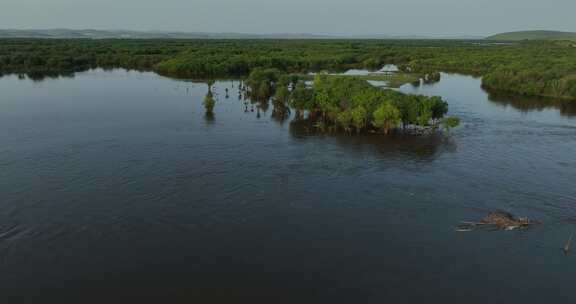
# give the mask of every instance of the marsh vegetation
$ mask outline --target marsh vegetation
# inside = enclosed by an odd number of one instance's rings
[[[267,100],[271,98],[274,106],[274,115],[279,116],[284,116],[289,113],[291,108],[295,110],[297,119],[306,119],[314,123],[317,129],[324,132],[367,133],[375,133],[388,134],[395,131],[401,131],[415,133],[428,133],[438,129],[442,123],[447,130],[458,126],[459,120],[455,118],[444,118],[448,111],[448,105],[442,98],[417,95],[406,94],[389,89],[384,89],[375,87],[362,78],[354,76],[342,76],[323,74],[318,74],[314,76],[313,84],[308,87],[303,80],[296,75],[290,75],[276,69],[254,69],[247,79],[248,95],[255,100]]]
[[[405,72],[422,76],[428,81],[435,81],[439,71],[450,71],[483,76],[483,85],[486,89],[530,96],[544,96],[567,99],[576,99],[576,50],[571,43],[550,41],[542,42],[537,41],[497,44],[485,41],[430,41],[358,40],[52,40],[30,39],[3,39],[0,44],[0,74],[19,73],[34,78],[64,75],[97,67],[106,68],[120,68],[155,71],[171,77],[204,79],[209,78],[244,78],[257,68],[273,68],[291,74],[326,70],[333,71],[357,68],[377,69],[385,64],[396,64]]]

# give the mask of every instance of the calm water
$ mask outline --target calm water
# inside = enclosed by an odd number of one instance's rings
[[[532,303],[553,299],[574,302],[573,281],[576,270],[576,256],[564,256],[561,250],[571,232],[576,230],[576,106],[533,100],[486,96],[476,78],[445,74],[439,84],[417,88],[407,85],[402,91],[443,96],[450,104],[451,112],[464,122],[449,138],[385,138],[378,136],[319,136],[308,133],[301,124],[271,118],[272,108],[264,109],[237,99],[237,82],[216,82],[218,98],[214,117],[205,117],[201,103],[208,86],[204,84],[172,80],[149,73],[98,70],[78,74],[75,78],[34,82],[11,77],[0,78],[0,297],[33,298],[67,295],[104,296],[140,296],[161,295],[194,299],[225,300],[253,296],[265,303],[302,300],[367,303],[391,300],[413,303],[434,300],[445,303],[480,303],[497,300]],[[457,233],[453,230],[460,220],[478,220],[495,208],[541,220],[544,224],[525,231]],[[232,92],[226,100],[225,87]]]

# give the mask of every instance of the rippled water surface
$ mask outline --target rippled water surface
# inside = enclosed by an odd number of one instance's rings
[[[480,79],[446,73],[439,84],[419,87],[403,86],[401,91],[443,96],[450,104],[451,114],[461,117],[462,125],[449,137],[316,136],[297,121],[273,119],[272,108],[238,100],[238,82],[216,82],[218,97],[214,117],[206,117],[201,102],[208,89],[205,84],[167,79],[151,73],[94,70],[73,77],[36,82],[10,77],[0,78],[0,297],[40,297],[66,295],[146,296],[157,295],[195,299],[226,300],[257,295],[259,300],[276,302],[308,300],[355,303],[394,301],[408,303],[436,300],[446,303],[481,303],[497,299],[528,303],[557,299],[567,303],[576,300],[572,285],[576,269],[576,257],[560,252],[570,233],[576,229],[576,106],[564,103],[497,96],[489,97],[480,87]],[[457,233],[453,228],[462,220],[476,220],[497,209],[540,220],[545,223],[525,231]]]

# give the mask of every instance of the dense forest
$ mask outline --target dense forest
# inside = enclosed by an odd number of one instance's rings
[[[348,68],[365,68],[374,69],[386,64],[398,64],[403,71],[422,73],[442,71],[457,72],[483,76],[483,86],[488,89],[523,95],[576,99],[576,45],[572,42],[537,42],[495,43],[475,41],[337,40],[51,40],[29,39],[0,39],[0,74],[26,74],[33,78],[71,74],[75,72],[97,67],[106,68],[122,68],[154,71],[167,76],[185,78],[211,78],[244,77],[257,68],[272,68],[288,73],[299,73],[324,70],[340,70]]]

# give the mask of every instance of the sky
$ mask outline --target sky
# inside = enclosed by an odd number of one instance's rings
[[[0,29],[42,29],[57,28],[119,30],[151,30],[219,33],[224,32],[263,34],[278,33],[300,33],[346,35],[421,35],[436,36],[459,35],[485,35],[518,30],[550,29],[576,32],[576,0],[338,0],[121,0],[0,0]]]

